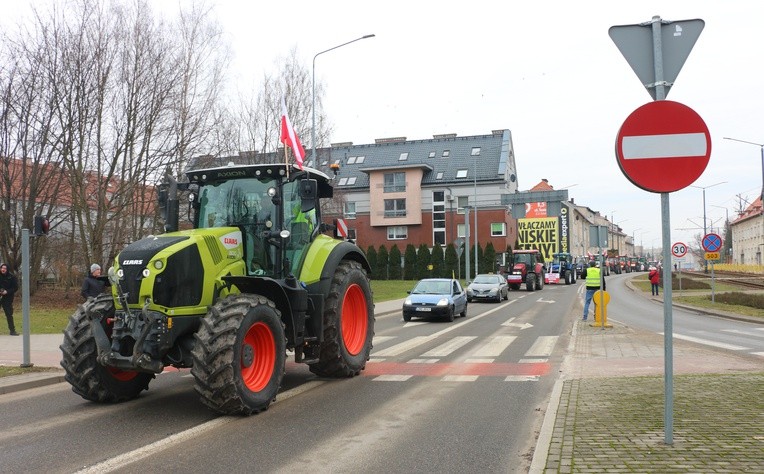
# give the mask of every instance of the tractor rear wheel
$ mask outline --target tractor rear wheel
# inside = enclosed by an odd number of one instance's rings
[[[371,289],[367,275],[360,263],[346,260],[340,263],[336,269],[326,301],[323,317],[323,340],[321,344],[319,360],[309,366],[312,373],[325,377],[351,377],[357,375],[364,369],[371,350],[374,333],[374,309]]]
[[[134,399],[144,390],[148,390],[148,384],[155,374],[122,370],[104,366],[97,362],[98,352],[91,324],[100,324],[110,338],[115,309],[113,298],[109,293],[90,300],[80,306],[70,318],[64,333],[64,339],[60,347],[62,354],[61,366],[65,369],[65,378],[72,386],[72,390],[85,399],[96,402],[114,403]]]
[[[286,356],[286,338],[280,313],[271,300],[259,295],[235,294],[222,299],[210,308],[195,336],[196,342],[192,351],[193,365],[191,372],[195,379],[195,388],[203,403],[218,413],[250,415],[266,410],[277,394],[284,375]]]

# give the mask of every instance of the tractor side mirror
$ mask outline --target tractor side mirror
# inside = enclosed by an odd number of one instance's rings
[[[314,179],[305,179],[299,182],[299,194],[301,201],[301,212],[306,213],[316,208],[317,194],[317,181]]]

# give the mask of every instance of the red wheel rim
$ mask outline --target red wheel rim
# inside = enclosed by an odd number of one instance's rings
[[[269,382],[274,371],[276,356],[276,346],[273,334],[269,326],[261,322],[252,325],[246,333],[242,342],[242,351],[246,346],[250,346],[253,352],[252,362],[249,366],[245,366],[242,357],[241,362],[241,371],[243,382],[248,389],[254,392],[258,392],[265,388]]]
[[[364,292],[358,284],[353,284],[348,287],[342,304],[341,323],[341,328],[343,340],[348,354],[355,355],[359,354],[364,347],[366,339],[368,325],[367,314],[367,302]]]
[[[135,371],[126,371],[112,367],[108,367],[107,369],[110,375],[115,379],[122,382],[126,382],[131,380],[135,378],[139,373]]]

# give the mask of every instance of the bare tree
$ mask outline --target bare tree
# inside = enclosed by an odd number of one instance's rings
[[[277,72],[273,75],[264,75],[258,91],[252,91],[249,98],[240,95],[240,107],[238,115],[241,123],[241,146],[247,150],[255,150],[265,153],[274,152],[281,148],[280,137],[281,99],[284,98],[287,106],[287,112],[296,131],[306,149],[311,147],[313,98],[312,93],[312,78],[310,70],[300,62],[296,48],[293,48],[287,57],[277,59],[275,65]],[[316,143],[324,143],[331,131],[324,116],[322,104],[323,86],[316,83]]]

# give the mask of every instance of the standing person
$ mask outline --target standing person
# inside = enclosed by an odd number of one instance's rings
[[[650,281],[651,285],[651,292],[653,296],[658,296],[659,294],[660,273],[656,267],[650,267],[648,277]]]
[[[15,293],[18,289],[18,283],[16,277],[10,273],[7,264],[4,263],[0,265],[0,304],[2,307],[6,317],[10,333],[10,335],[15,336],[19,335],[16,331],[13,316],[13,300]]]
[[[90,272],[83,282],[81,292],[81,296],[87,300],[92,297],[96,297],[104,292],[105,282],[99,279],[101,275],[101,269],[100,265],[93,263],[90,268]]]
[[[589,262],[589,268],[583,268],[582,276],[585,280],[586,288],[585,305],[584,303],[583,320],[587,321],[589,307],[595,292],[600,289],[601,269],[596,266],[596,262],[593,260]],[[603,292],[605,289],[605,283],[603,279]]]

